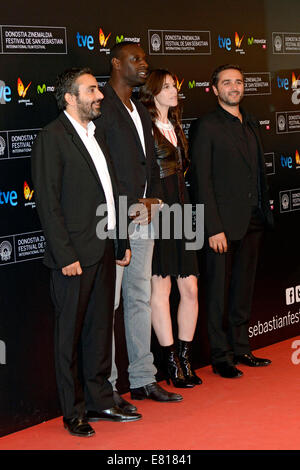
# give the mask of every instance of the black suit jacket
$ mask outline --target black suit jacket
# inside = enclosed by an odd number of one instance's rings
[[[140,116],[143,127],[145,145],[146,159],[135,125],[126,108],[109,83],[103,88],[104,99],[101,106],[101,116],[95,122],[98,128],[103,129],[119,184],[120,194],[128,196],[128,207],[144,196],[145,184],[147,180],[147,190],[146,197],[154,197],[162,199],[162,195],[159,171],[155,156],[154,143],[152,132],[152,123],[149,112],[138,100],[131,98],[135,105]]]
[[[250,220],[252,203],[251,170],[249,162],[240,150],[236,137],[222,109],[218,106],[216,110],[204,116],[193,123],[189,137],[191,166],[192,191],[194,202],[204,204],[204,218],[206,235],[209,237],[218,233],[224,232],[230,240],[240,240],[246,232]],[[267,225],[273,225],[273,217],[270,207],[268,191],[265,173],[264,155],[257,121],[247,114],[247,120],[256,138],[258,147],[258,184],[262,211]]]
[[[101,218],[96,216],[96,208],[107,201],[95,166],[84,144],[65,113],[61,113],[58,118],[43,128],[37,137],[32,150],[32,175],[35,191],[38,212],[47,243],[44,262],[48,267],[56,269],[61,268],[79,260],[83,267],[89,266],[98,262],[104,253],[105,243],[96,236],[96,227]],[[110,175],[116,203],[118,196],[118,191],[116,181],[105,141],[100,130],[96,129],[95,136],[105,156]],[[117,242],[118,249],[117,258],[122,259],[127,245],[127,239]]]

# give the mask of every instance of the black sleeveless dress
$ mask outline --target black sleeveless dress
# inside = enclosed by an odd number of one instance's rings
[[[159,214],[159,231],[158,236],[155,240],[152,265],[152,275],[156,275],[164,277],[168,276],[179,277],[186,277],[190,275],[199,276],[198,261],[196,251],[192,250],[186,250],[185,243],[192,241],[185,238],[183,219],[183,212],[184,204],[190,204],[190,200],[184,177],[184,171],[182,158],[183,150],[178,146],[176,147],[170,143],[168,139],[163,136],[163,145],[156,145],[156,154],[157,162],[160,168],[160,174],[163,196],[164,206]],[[176,226],[178,232],[178,222],[182,226],[182,239],[175,239],[174,219],[173,212],[170,210],[170,236],[168,240],[164,238],[164,230],[163,223],[165,223],[164,211],[169,209],[165,205],[171,206],[174,204],[179,204],[181,208],[181,219],[176,215]]]

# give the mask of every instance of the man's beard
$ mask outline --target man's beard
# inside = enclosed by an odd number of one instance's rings
[[[230,101],[226,96],[218,94],[220,95],[219,96],[220,101],[229,106],[235,106],[239,105],[242,100],[244,96],[243,93],[242,93],[237,96],[236,96],[235,100],[233,97]]]
[[[94,109],[93,108],[93,104],[100,102],[100,100],[89,103],[82,102],[79,97],[78,99],[77,97],[77,106],[78,114],[80,118],[83,122],[86,121],[91,121],[96,118],[100,116],[101,113],[100,108]]]

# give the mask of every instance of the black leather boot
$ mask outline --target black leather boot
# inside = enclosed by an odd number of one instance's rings
[[[166,380],[168,384],[172,381],[174,387],[179,388],[189,388],[194,387],[194,384],[189,381],[185,379],[176,350],[174,344],[162,347],[164,358],[166,373]]]
[[[183,374],[186,380],[194,385],[198,385],[202,384],[202,380],[197,376],[191,365],[191,360],[190,360],[192,341],[183,341],[179,339],[178,342],[178,355]]]

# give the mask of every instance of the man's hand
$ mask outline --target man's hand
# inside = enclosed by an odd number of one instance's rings
[[[126,266],[130,263],[131,257],[131,251],[130,249],[126,249],[125,254],[122,260],[116,260],[116,264],[120,266]]]
[[[149,223],[148,220],[148,212],[146,207],[141,203],[135,203],[137,204],[133,204],[130,208],[129,216],[133,221],[135,223],[143,225],[147,225]]]
[[[77,261],[75,262],[62,268],[62,274],[66,275],[67,276],[72,276],[81,275],[82,273],[82,271],[81,266],[79,261]]]
[[[155,198],[143,198],[138,200],[139,202],[131,207],[131,211],[129,215],[133,220],[134,223],[142,225],[148,225],[155,216],[161,205],[161,201]]]
[[[210,237],[209,238],[209,246],[217,253],[223,253],[227,252],[227,248],[228,248],[227,244],[227,240],[224,232],[220,232],[222,233],[219,233]]]

